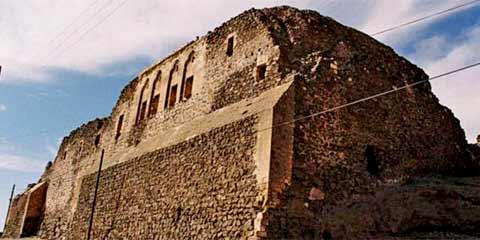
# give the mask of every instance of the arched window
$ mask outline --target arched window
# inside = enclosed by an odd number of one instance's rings
[[[196,52],[192,51],[189,56],[186,62],[185,62],[180,92],[180,99],[183,100],[187,100],[192,96],[193,84],[194,79],[193,66],[192,66],[195,59],[195,53]]]
[[[151,117],[155,115],[157,113],[159,104],[160,96],[159,90],[158,92],[157,89],[159,87],[161,79],[161,72],[160,70],[157,74],[155,79],[152,85],[152,88],[150,98],[150,106],[148,116]]]
[[[117,123],[117,128],[115,138],[115,140],[118,140],[119,136],[120,137],[123,125],[124,115],[120,115],[120,116]]]
[[[177,90],[177,84],[171,86],[174,79],[178,78],[179,73],[178,60],[174,63],[174,64],[170,72],[168,81],[167,85],[165,102],[164,104],[164,108],[169,108],[174,106],[176,102]]]
[[[140,91],[139,103],[137,109],[137,111],[136,124],[140,123],[145,117],[145,115],[147,108],[147,101],[144,96],[145,96],[145,92],[148,85],[149,80],[147,78],[147,80],[142,88],[141,93]]]

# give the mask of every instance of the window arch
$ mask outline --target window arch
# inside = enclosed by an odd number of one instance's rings
[[[192,95],[192,91],[194,78],[193,72],[192,65],[195,59],[195,53],[193,50],[189,55],[187,61],[185,62],[182,79],[180,93],[180,98],[181,100],[185,100],[189,99]]]
[[[164,104],[164,108],[174,107],[172,106],[174,106],[176,102],[177,90],[177,86],[176,84],[172,86],[172,81],[174,77],[178,77],[176,75],[178,74],[179,70],[178,63],[178,59],[174,64],[170,72],[168,81],[167,85],[165,102]]]
[[[140,123],[145,117],[145,115],[147,108],[147,101],[145,100],[144,99],[145,92],[149,82],[149,79],[147,79],[140,93],[139,102],[137,109],[137,111],[136,124]]]
[[[159,84],[161,80],[161,71],[159,71],[156,76],[154,81],[153,81],[151,93],[150,98],[150,106],[148,114],[149,117],[153,116],[157,113],[158,109],[159,102],[160,98],[160,94],[161,93],[157,92],[157,87],[161,84]]]

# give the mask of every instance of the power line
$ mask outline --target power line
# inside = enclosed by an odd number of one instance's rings
[[[92,31],[103,23],[117,11],[129,0],[124,0],[119,4],[103,18],[98,22],[81,35],[78,39],[67,47],[64,51],[59,53],[60,54],[62,54],[72,49],[72,47],[79,43],[82,39]],[[57,55],[58,57],[58,54]]]
[[[445,10],[428,15],[414,20],[397,25],[386,29],[381,31],[370,34],[372,36],[376,36],[401,28],[417,23],[423,21],[454,11],[458,9],[478,3],[480,0],[476,0],[469,2],[459,5],[449,8]]]
[[[91,8],[101,1],[102,0],[94,0],[79,14],[75,17],[73,21],[72,21],[68,24],[54,37],[48,41],[46,45],[49,45],[53,43],[58,39],[64,34],[66,33],[69,28],[70,28],[87,13],[90,9]],[[36,58],[39,54],[37,53],[31,58]]]
[[[90,19],[88,19],[81,25],[63,39],[60,43],[55,46],[54,46],[52,50],[46,54],[42,61],[46,61],[53,57],[57,51],[58,50],[69,40],[76,34],[85,26],[86,26],[90,23],[97,17],[108,7],[112,4],[113,0],[109,0],[96,11],[95,12]]]
[[[270,127],[259,129],[257,132],[265,131],[282,126],[292,124],[296,122],[308,119],[331,112],[348,107],[380,97],[412,87],[422,84],[454,74],[463,71],[479,66],[480,66],[480,62],[472,64],[450,71],[431,77],[425,80],[420,81],[400,87],[390,90],[373,95],[357,100],[341,105],[334,107],[318,112],[317,112],[288,121],[274,125]],[[16,136],[16,137],[27,137],[32,135],[31,133],[30,135]],[[50,131],[45,129],[41,133],[47,133]]]
[[[410,84],[380,93],[367,97],[338,106],[322,111],[311,114],[306,116],[300,117],[290,121],[284,122],[258,131],[262,131],[285,125],[291,124],[299,121],[315,117],[316,116],[324,114],[355,105],[363,102],[383,96],[402,90],[422,84],[456,73],[469,69],[480,66],[480,62],[478,62],[473,64],[469,65],[444,73],[435,76],[427,79]]]
[[[422,21],[426,20],[433,17],[448,13],[449,12],[480,2],[480,0],[475,0],[470,2],[455,6],[445,10],[432,14],[426,16],[409,22],[403,23],[393,27],[371,34],[371,36],[375,36],[401,28]],[[72,44],[67,47],[63,53],[69,50],[75,45],[79,43],[81,39],[105,21],[117,11],[121,7],[129,0],[125,0],[122,2],[108,14],[96,24],[85,32]],[[410,86],[406,86],[401,88],[397,88],[397,91],[406,88]],[[424,81],[432,80],[440,76],[436,76]],[[363,100],[364,101],[374,98],[376,96],[373,96]],[[383,96],[394,91],[390,91],[382,94]],[[356,104],[355,102],[347,104],[348,106]],[[413,86],[424,82],[416,82]],[[333,109],[334,110],[338,109],[343,106],[340,106]],[[302,118],[315,117],[313,116],[306,116]],[[474,67],[476,66],[467,66],[467,68]],[[303,119],[297,119],[293,121],[298,121]],[[446,74],[451,74],[450,72]],[[49,131],[44,131],[45,133]],[[59,53],[62,54],[62,52]],[[332,109],[329,110],[332,111]],[[461,70],[463,69],[458,69]],[[357,100],[360,101],[362,100]]]
[[[420,18],[388,28],[384,30],[370,34],[372,36],[377,36],[401,28],[423,21],[460,9],[480,2],[480,0],[475,0],[463,4],[457,5],[452,7]],[[122,2],[112,11],[105,17],[96,24],[81,35],[77,40],[62,51],[56,54],[60,55],[70,50],[74,46],[80,42],[86,35],[92,31],[101,24],[118,10],[122,6],[126,3],[127,0]],[[73,36],[73,34],[77,33],[79,29],[86,25],[86,23],[79,28],[71,34],[62,42],[54,48],[54,50],[49,53],[46,58],[47,60],[54,55],[53,53],[61,47],[68,40]],[[106,8],[110,4],[112,0],[110,0],[107,4],[102,6],[94,15],[94,17],[98,16],[101,11]]]

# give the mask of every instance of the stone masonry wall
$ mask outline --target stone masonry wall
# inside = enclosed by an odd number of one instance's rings
[[[479,171],[478,160],[470,159],[464,133],[451,112],[440,105],[427,84],[310,119],[272,128],[270,159],[256,159],[268,167],[268,200],[259,198],[254,172],[255,119],[250,118],[216,129],[180,143],[160,149],[161,143],[151,140],[166,132],[180,128],[191,121],[246,99],[258,96],[263,92],[288,80],[286,76],[296,76],[293,86],[274,109],[273,121],[274,125],[418,81],[426,79],[425,73],[394,53],[392,49],[361,33],[311,11],[302,11],[287,6],[260,10],[248,10],[143,71],[123,91],[110,116],[93,121],[72,132],[63,142],[56,158],[41,179],[49,184],[44,220],[40,235],[47,239],[83,239],[86,229],[95,175],[90,173],[97,167],[101,150],[105,150],[105,163],[114,165],[103,171],[95,222],[95,238],[221,239],[253,236],[254,218],[266,226],[257,235],[272,239],[318,239],[326,206],[361,193],[371,192],[379,185],[402,181],[413,175],[434,174],[470,174]],[[191,99],[180,99],[179,93],[174,107],[164,109],[171,70],[178,69],[173,81],[180,89],[181,75],[193,53],[195,59],[187,71],[195,77]],[[148,112],[157,93],[159,97],[158,112],[138,121],[139,106],[146,101]],[[234,42],[232,55],[227,54],[228,41],[233,36]],[[120,115],[124,119],[121,134],[116,134]],[[148,148],[138,148],[143,142],[151,144]],[[259,211],[265,216],[262,220],[256,216]],[[21,209],[21,198],[14,208]],[[158,85],[152,84],[159,75]]]
[[[61,239],[65,238],[69,229],[75,208],[76,201],[73,194],[79,186],[81,174],[88,166],[94,164],[90,157],[98,155],[100,148],[95,145],[95,138],[99,135],[104,124],[105,120],[95,120],[83,126],[79,129],[75,131],[68,137],[64,139],[56,158],[49,170],[50,173],[45,177],[44,181],[48,181],[49,186],[47,190],[45,212],[45,217],[41,229],[40,234],[43,238],[52,239]]]
[[[80,188],[80,180],[86,172],[97,164],[101,149],[105,149],[105,158],[107,162],[113,157],[136,147],[139,142],[149,139],[158,133],[181,125],[195,118],[227,105],[258,94],[275,84],[268,84],[261,88],[256,87],[255,68],[257,64],[268,64],[265,82],[277,82],[275,75],[279,68],[274,66],[278,50],[274,47],[264,22],[259,21],[259,11],[248,11],[241,16],[233,19],[206,36],[185,46],[141,73],[123,90],[118,101],[109,117],[88,124],[74,131],[62,144],[55,161],[44,178],[51,182],[47,195],[46,217],[42,227],[42,237],[62,239],[71,227],[73,213],[77,206]],[[169,75],[175,63],[178,62],[179,72],[183,72],[187,60],[191,53],[195,53],[193,72],[195,79],[192,98],[185,100],[178,99],[174,108],[163,109]],[[149,109],[154,80],[160,75],[155,93],[160,95],[158,114],[148,117],[143,121],[136,123],[141,90],[146,85],[146,90],[143,99],[147,99]],[[234,35],[235,39],[234,55],[229,58],[225,57],[226,43],[228,35]],[[122,114],[124,120],[120,136],[117,137],[117,128],[119,119]],[[228,58],[229,68],[224,66]],[[252,80],[247,83],[246,79]]]
[[[262,92],[280,84],[279,71],[277,61],[280,53],[278,47],[273,44],[273,39],[268,28],[267,22],[264,18],[264,14],[258,10],[249,10],[232,19],[216,29],[213,33],[206,36],[207,47],[207,75],[210,81],[213,99],[212,110],[214,111],[231,104],[247,98],[251,98],[257,96]],[[235,42],[232,56],[226,55],[227,42],[230,37],[233,37]],[[260,79],[257,76],[257,66],[266,65],[265,79]]]
[[[24,224],[22,231],[22,236],[35,236],[37,235],[44,216],[45,202],[48,185],[49,184],[43,183],[36,186],[29,192],[29,196],[27,209],[25,213]]]
[[[12,203],[8,217],[6,226],[3,232],[2,238],[19,238],[21,234],[21,229],[23,221],[23,218],[28,198],[28,194],[20,194],[22,195],[17,195],[12,201]]]
[[[447,108],[440,105],[431,91],[429,83],[315,117],[297,121],[295,127],[293,181],[283,194],[282,203],[269,211],[269,237],[276,239],[317,239],[324,233],[326,237],[332,234],[322,221],[329,209],[344,200],[360,194],[373,193],[378,186],[406,181],[410,176],[419,176],[427,174],[466,175],[478,173],[478,162],[474,162],[466,151],[465,135],[458,122]],[[396,55],[389,49],[379,45],[362,45],[362,41],[351,44],[345,38],[334,51],[315,53],[304,59],[299,78],[295,82],[296,94],[295,117],[299,118],[411,83],[428,78],[421,70]],[[368,54],[361,49],[369,49]]]
[[[254,172],[255,165],[253,158],[255,151],[254,147],[256,142],[255,117],[249,118],[218,128],[179,144],[155,151],[104,170],[101,175],[95,217],[93,239],[227,239],[243,239],[253,235],[253,221],[258,210],[256,203],[258,194]],[[95,184],[96,174],[92,174],[84,178],[78,208],[76,212],[70,239],[83,239],[87,230],[91,203]]]

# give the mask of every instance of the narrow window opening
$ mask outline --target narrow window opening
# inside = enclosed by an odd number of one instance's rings
[[[151,117],[155,115],[156,115],[156,114],[158,110],[158,108],[160,96],[157,93],[157,95],[153,97],[149,111],[149,116]]]
[[[125,115],[121,115],[119,118],[117,126],[117,129],[115,138],[116,140],[120,137],[123,124],[124,116]]]
[[[175,220],[174,218],[175,223],[178,223],[180,219],[182,213],[182,209],[183,208],[179,207],[176,209]]]
[[[371,175],[376,176],[379,174],[379,165],[375,151],[374,147],[370,145],[369,144],[366,148],[365,152],[365,156],[367,163],[367,170]]]
[[[145,119],[146,110],[147,106],[147,101],[146,101],[142,103],[141,108],[139,119],[139,123],[140,122]]]
[[[170,72],[169,78],[167,83],[165,100],[164,105],[164,109],[168,108],[170,105],[171,101],[171,94],[172,96],[171,89],[171,84],[175,74],[177,73],[178,69],[178,60],[177,60],[174,65],[171,71]],[[176,93],[175,94],[176,96]]]
[[[227,46],[227,50],[226,52],[227,56],[231,57],[233,54],[234,41],[234,37],[232,36],[228,38]]]
[[[150,117],[155,116],[158,110],[159,100],[159,94],[156,93],[157,89],[157,84],[160,82],[161,78],[161,71],[158,72],[152,87],[150,98],[150,106],[148,112],[148,116]]]
[[[322,233],[322,239],[326,240],[330,240],[334,238],[333,237],[330,231],[326,230],[325,229]]]
[[[63,160],[67,159],[67,152],[65,150],[64,154],[63,158],[65,159]]]
[[[137,113],[136,117],[135,124],[137,124],[142,120],[145,118],[146,105],[145,96],[144,97],[146,89],[147,88],[149,79],[147,79],[140,93],[140,96],[137,109]],[[142,105],[145,104],[145,106]]]
[[[267,66],[265,65],[260,65],[258,66],[257,67],[257,78],[258,80],[262,80],[265,79],[266,75]]]
[[[189,76],[191,77],[187,78],[186,82],[184,95],[184,99],[188,99],[187,100],[191,98],[192,94],[193,86],[194,77],[193,76]]]
[[[174,107],[176,102],[177,89],[177,85],[173,85],[175,86],[172,86],[169,98],[169,107]]]
[[[100,143],[100,140],[101,136],[99,135],[97,135],[94,142],[94,143],[97,148]]]

